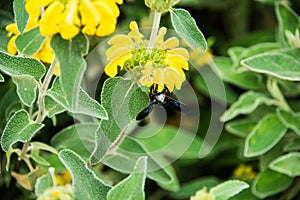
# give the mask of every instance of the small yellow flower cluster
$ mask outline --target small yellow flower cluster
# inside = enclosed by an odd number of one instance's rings
[[[251,180],[255,178],[257,174],[257,173],[253,171],[253,167],[250,165],[240,164],[234,171],[233,173],[234,177],[244,180]]]
[[[212,194],[208,192],[207,191],[206,187],[204,187],[204,188],[196,192],[196,194],[190,197],[190,200],[215,200],[215,196]]]
[[[73,192],[74,194],[73,187],[69,184],[62,186],[56,186],[49,188],[41,195],[36,199],[38,200],[70,200],[74,199],[74,197]]]
[[[65,171],[60,172],[62,173],[56,174],[54,175],[56,184],[59,185],[65,185],[69,183],[71,183],[72,179],[71,174],[70,175],[69,171],[65,170]]]
[[[189,54],[187,50],[179,47],[179,40],[175,37],[173,37],[163,40],[167,32],[166,28],[162,27],[159,31],[153,48],[151,52],[147,52],[148,40],[144,39],[144,35],[140,33],[136,22],[130,22],[130,31],[127,35],[121,34],[116,35],[109,40],[108,43],[111,47],[107,49],[106,54],[109,63],[105,68],[105,72],[108,76],[113,77],[118,73],[118,66],[122,70],[130,71],[132,75],[132,80],[138,82],[143,86],[150,86],[153,84],[159,84],[159,90],[163,88],[165,84],[171,92],[175,88],[180,89],[186,77],[184,71],[189,69],[188,62],[189,58]]]

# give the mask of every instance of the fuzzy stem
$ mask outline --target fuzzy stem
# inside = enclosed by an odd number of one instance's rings
[[[161,17],[161,13],[156,11],[155,10],[154,17],[151,33],[149,42],[147,50],[147,53],[151,53],[154,46],[155,41],[157,36],[158,31]]]
[[[55,68],[57,63],[55,58],[54,58],[48,70],[44,80],[42,84],[39,88],[38,103],[38,112],[37,117],[35,120],[35,122],[40,123],[44,120],[45,116],[44,111],[45,113],[44,101],[45,95],[51,81],[51,79],[54,74]],[[25,161],[27,165],[30,169],[30,171],[34,170],[30,162],[30,161],[26,156],[30,143],[30,141],[28,141],[24,143],[20,157],[21,159]]]
[[[38,109],[39,107],[38,114],[36,120],[37,123],[41,123],[44,119],[45,118],[44,113],[45,112],[44,103],[45,95],[50,83],[52,77],[54,73],[55,69],[57,63],[55,58],[54,58],[48,70],[43,83],[41,87],[40,88],[38,99]]]

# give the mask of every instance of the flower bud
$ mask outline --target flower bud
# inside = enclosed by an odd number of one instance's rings
[[[146,6],[150,8],[150,9],[161,13],[169,11],[171,8],[179,2],[179,0],[145,0],[145,2]]]

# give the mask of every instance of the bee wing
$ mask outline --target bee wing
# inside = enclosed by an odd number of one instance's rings
[[[180,112],[187,112],[189,111],[189,107],[186,105],[170,97],[169,99],[168,97],[168,103],[176,110]]]
[[[141,120],[148,116],[150,112],[151,112],[153,108],[157,103],[154,103],[152,102],[145,108],[136,116],[136,120]]]

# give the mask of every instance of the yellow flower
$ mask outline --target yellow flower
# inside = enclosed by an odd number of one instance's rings
[[[58,33],[65,39],[70,39],[76,36],[81,31],[85,34],[90,35],[105,36],[111,34],[115,29],[117,20],[116,20],[120,13],[117,4],[122,4],[123,0],[26,0],[25,8],[31,18],[39,19],[40,32],[44,36],[49,36]]]
[[[257,174],[257,173],[253,171],[253,167],[250,165],[240,164],[234,171],[233,173],[234,177],[239,178],[237,179],[247,180],[251,180],[255,178]]]
[[[55,181],[57,185],[65,185],[69,183],[71,183],[72,179],[71,174],[66,170],[58,174],[53,175],[55,176]]]
[[[34,54],[30,56],[33,57],[45,63],[51,63],[54,57],[54,54],[50,46],[50,43],[51,37],[47,37],[39,50]],[[6,31],[8,31],[8,37],[10,37],[10,39],[7,46],[7,50],[10,54],[14,55],[18,53],[17,49],[15,45],[15,41],[18,35],[20,35],[20,33],[15,22],[6,26]],[[29,20],[25,28],[24,32],[26,32],[38,26],[38,21],[32,18],[29,18]],[[56,68],[55,75],[59,75],[59,67],[57,66]]]
[[[44,192],[44,193],[39,196],[38,196],[37,200],[70,200],[74,199],[74,195],[73,194],[74,192],[72,186],[69,184],[62,186],[56,186],[49,188],[47,188]]]
[[[190,58],[192,62],[196,64],[197,67],[201,67],[207,64],[209,65],[211,63],[213,55],[211,50],[212,49],[208,48],[204,51],[203,49],[199,47],[199,48],[191,50],[190,53]]]
[[[196,194],[190,197],[190,200],[215,200],[215,196],[212,194],[208,192],[207,191],[206,187],[204,187],[204,188],[196,192]]]
[[[189,70],[188,66],[189,54],[187,50],[183,48],[179,48],[179,42],[177,38],[173,37],[163,40],[168,30],[164,27],[160,28],[154,43],[154,47],[151,52],[147,52],[148,40],[144,39],[144,35],[140,33],[136,22],[131,22],[129,27],[131,31],[127,34],[119,34],[114,36],[107,42],[111,46],[107,49],[106,54],[109,63],[105,68],[105,73],[111,77],[115,77],[118,72],[118,67],[122,70],[130,71],[132,75],[132,80],[137,82],[143,86],[150,86],[153,84],[158,84],[160,90],[166,85],[171,92],[175,88],[180,89],[182,84],[186,78],[184,70]]]

